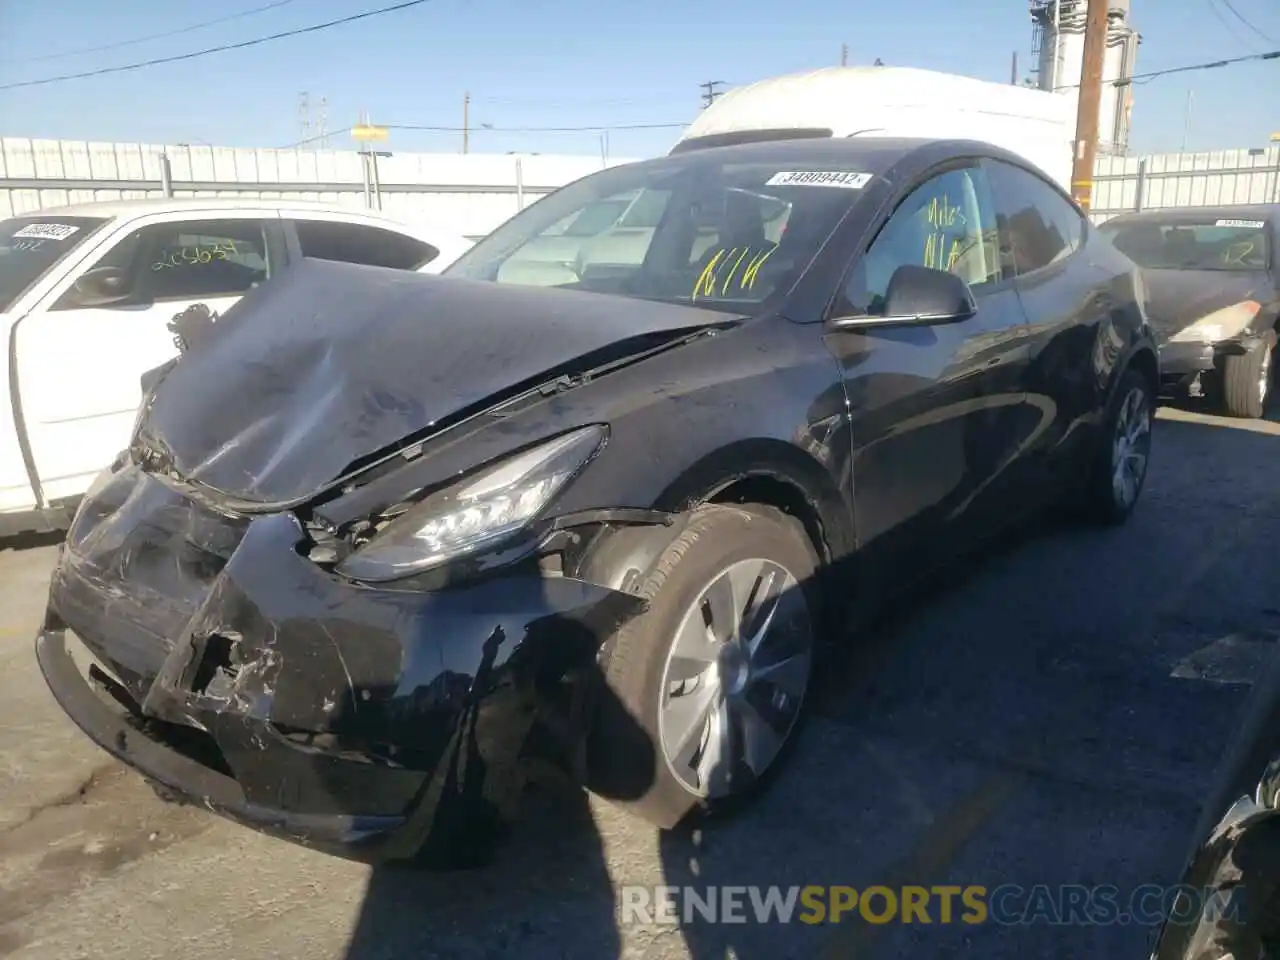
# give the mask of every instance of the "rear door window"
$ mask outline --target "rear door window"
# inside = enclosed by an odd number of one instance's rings
[[[1004,252],[1007,267],[1016,275],[1025,275],[1063,260],[1080,248],[1084,238],[1084,219],[1075,207],[1052,186],[1038,176],[1011,164],[993,160],[984,162],[990,175],[999,217],[1007,233],[1008,247]]]
[[[317,220],[295,220],[294,225],[303,257],[414,271],[426,266],[439,255],[439,250],[429,244],[415,238],[390,230],[369,225]]]

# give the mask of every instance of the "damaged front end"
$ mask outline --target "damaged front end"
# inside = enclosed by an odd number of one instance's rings
[[[88,737],[150,780],[169,799],[199,804],[256,829],[337,854],[365,860],[470,856],[512,812],[530,772],[548,762],[582,777],[587,729],[600,691],[598,658],[604,639],[644,607],[618,573],[634,555],[651,555],[659,536],[620,550],[629,530],[669,530],[673,518],[641,510],[597,510],[558,516],[544,509],[608,441],[606,425],[557,424],[545,411],[561,393],[702,335],[720,316],[658,307],[599,323],[595,301],[536,291],[520,295],[493,286],[311,263],[248,295],[148,383],[131,447],[86,493],[60,553],[37,646],[38,661],[55,698]],[[486,356],[483,376],[441,353]],[[460,338],[459,317],[481,330],[484,349]],[[526,433],[515,425],[532,410],[539,425]],[[498,335],[520,322],[520,337]]]
[[[1270,348],[1276,317],[1255,300],[1245,299],[1209,311],[1189,321],[1184,314],[1173,324],[1165,323],[1164,338],[1159,347],[1163,393],[1177,396],[1203,397],[1221,377],[1223,364],[1230,357],[1242,356],[1259,347]]]
[[[547,573],[537,555],[509,566],[500,575],[432,591],[351,581],[305,555],[317,546],[294,512],[238,516],[218,512],[131,462],[105,475],[86,497],[60,555],[52,580],[47,618],[37,641],[38,660],[55,697],[73,720],[100,746],[147,777],[170,799],[198,803],[252,827],[337,854],[371,860],[408,858],[443,843],[477,845],[498,820],[511,814],[531,766],[548,760],[570,766],[593,696],[593,672],[600,639],[640,608],[636,598],[581,580]]]

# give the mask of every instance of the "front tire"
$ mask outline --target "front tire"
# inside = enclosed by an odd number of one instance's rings
[[[1139,370],[1129,369],[1122,377],[1108,411],[1094,459],[1081,494],[1086,519],[1097,524],[1112,526],[1123,524],[1135,508],[1144,486],[1149,463],[1155,398],[1151,385]]]
[[[1255,419],[1264,416],[1267,400],[1270,394],[1272,355],[1275,344],[1275,336],[1272,332],[1266,338],[1255,344],[1244,354],[1227,356],[1223,361],[1222,376],[1222,397],[1223,407],[1230,416]]]
[[[707,505],[697,509],[683,533],[671,544],[636,591],[649,602],[649,609],[623,627],[606,645],[603,656],[605,694],[591,733],[587,787],[663,829],[673,827],[694,809],[721,811],[756,794],[780,768],[799,730],[813,674],[818,619],[814,576],[819,562],[801,524],[777,510],[756,506]]]

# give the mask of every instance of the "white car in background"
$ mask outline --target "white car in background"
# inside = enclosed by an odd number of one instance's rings
[[[141,397],[140,376],[178,353],[168,324],[177,313],[198,302],[221,314],[246,292],[305,256],[431,273],[442,271],[473,244],[461,236],[424,224],[403,222],[377,214],[295,201],[169,199],[103,202],[48,209],[0,221],[0,344],[7,356],[0,366],[0,536],[26,531],[64,529],[73,507],[97,474],[126,446]]]

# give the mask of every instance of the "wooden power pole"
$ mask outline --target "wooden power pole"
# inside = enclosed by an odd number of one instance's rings
[[[1077,111],[1077,121],[1072,179],[1072,194],[1079,205],[1086,210],[1090,208],[1097,148],[1106,37],[1108,25],[1109,0],[1088,0],[1086,30],[1082,55],[1083,59]]]

